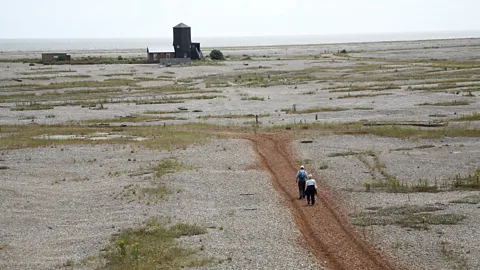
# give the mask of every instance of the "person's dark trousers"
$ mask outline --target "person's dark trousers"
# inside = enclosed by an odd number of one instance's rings
[[[299,199],[305,198],[305,187],[306,181],[304,180],[300,180],[298,181],[299,193]]]
[[[315,200],[316,190],[314,185],[310,185],[312,186],[308,186],[305,192],[307,198],[307,202],[309,203],[311,202],[313,206],[315,204]]]

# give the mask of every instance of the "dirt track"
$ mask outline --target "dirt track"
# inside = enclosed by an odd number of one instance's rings
[[[297,170],[297,165],[294,159],[294,154],[290,145],[291,140],[285,136],[261,134],[244,136],[251,141],[256,152],[259,156],[260,165],[271,174],[274,186],[283,196],[286,204],[291,210],[297,225],[304,236],[309,246],[321,264],[330,270],[345,269],[395,269],[394,264],[390,262],[376,249],[360,238],[346,217],[340,205],[336,202],[328,188],[319,183],[319,203],[313,206],[307,205],[304,200],[298,200],[298,189],[296,185],[294,176]]]

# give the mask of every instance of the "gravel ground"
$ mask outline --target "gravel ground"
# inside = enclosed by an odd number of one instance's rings
[[[200,254],[222,260],[232,258],[231,262],[214,265],[211,269],[278,269],[319,268],[295,227],[290,214],[273,188],[266,173],[253,169],[255,157],[247,142],[240,140],[217,140],[205,146],[195,146],[172,152],[155,152],[116,145],[83,146],[6,150],[1,150],[0,165],[10,167],[0,171],[0,269],[53,269],[70,259],[78,260],[98,253],[108,242],[108,238],[120,229],[138,226],[150,216],[159,216],[209,227],[208,234],[181,239],[186,245],[204,249]],[[471,96],[458,92],[466,86],[458,84],[444,91],[410,90],[428,83],[420,77],[384,82],[399,85],[400,89],[381,89],[351,92],[354,94],[388,94],[351,98],[341,98],[348,93],[328,90],[348,88],[348,80],[355,81],[355,86],[367,86],[373,83],[382,84],[378,75],[383,73],[403,77],[434,73],[440,81],[468,75],[472,83],[478,82],[477,67],[469,62],[470,68],[441,68],[442,61],[427,64],[414,61],[423,59],[478,60],[480,39],[393,42],[223,49],[224,54],[234,57],[252,56],[255,60],[227,61],[225,66],[173,67],[166,68],[155,65],[119,65],[51,66],[54,74],[44,75],[38,65],[30,67],[28,63],[0,63],[0,95],[13,95],[26,91],[40,95],[64,90],[32,90],[27,87],[9,88],[4,85],[43,84],[70,81],[110,79],[107,74],[126,73],[153,78],[172,74],[176,78],[202,78],[256,72],[258,66],[267,67],[267,71],[297,71],[312,67],[325,69],[316,75],[327,79],[295,85],[282,85],[264,88],[232,85],[221,89],[223,97],[213,99],[187,100],[181,106],[190,109],[179,114],[184,120],[146,122],[139,124],[156,125],[195,122],[225,125],[243,125],[253,119],[231,118],[198,119],[199,116],[239,114],[269,114],[260,119],[263,128],[302,122],[331,123],[367,121],[448,121],[463,115],[478,113],[479,94],[474,90]],[[351,213],[362,212],[371,207],[437,204],[445,208],[442,213],[462,214],[468,217],[458,225],[432,225],[430,230],[413,230],[396,226],[371,226],[358,228],[360,233],[394,257],[415,269],[452,269],[464,267],[480,269],[478,205],[454,204],[449,202],[470,195],[478,195],[479,191],[400,194],[364,191],[364,181],[379,175],[354,156],[328,157],[335,153],[372,151],[376,153],[388,173],[406,181],[420,178],[441,184],[458,173],[467,173],[480,166],[479,142],[477,138],[446,138],[439,140],[406,140],[365,136],[341,136],[317,137],[306,134],[305,138],[313,140],[312,144],[294,143],[300,157],[308,161],[307,167],[318,179],[332,187],[338,198],[347,204]],[[137,105],[131,103],[105,104],[107,110],[92,110],[78,106],[58,106],[51,110],[29,111],[11,111],[17,104],[11,101],[0,104],[0,125],[55,124],[81,120],[122,117],[151,110],[178,111],[179,104]],[[152,178],[151,169],[160,159],[174,157],[196,169],[161,178],[174,193],[166,201],[151,205],[136,202],[136,198],[125,196],[125,187],[132,184],[148,186]],[[292,108],[294,103],[298,109],[336,107],[345,111],[299,114],[286,114],[283,110]],[[39,57],[39,52],[0,52],[0,59]],[[422,103],[449,102],[465,99],[470,104],[459,106],[417,106]],[[89,75],[89,79],[69,78],[58,72],[70,68],[75,71],[71,75]],[[72,56],[89,55],[118,56],[119,52],[93,52],[85,51]],[[480,127],[480,121],[467,122],[449,122],[449,126]],[[342,58],[329,54],[342,49],[352,52],[353,58]],[[125,85],[120,95],[125,98],[135,97]],[[163,85],[165,81],[142,81],[141,85]],[[143,51],[131,50],[121,55],[143,55]],[[378,65],[379,69],[362,71],[361,66]],[[264,101],[241,100],[244,96],[264,98]],[[52,77],[47,80],[29,80],[33,76]],[[348,71],[351,66],[359,66],[358,73]],[[201,79],[195,87],[206,88]],[[365,157],[371,163],[375,162],[372,157]]]
[[[479,238],[480,224],[480,207],[476,204],[460,204],[451,202],[469,196],[480,196],[480,191],[454,191],[434,193],[388,193],[380,191],[365,192],[364,181],[372,181],[372,172],[355,156],[328,157],[329,155],[337,153],[374,151],[385,166],[385,170],[399,179],[407,181],[427,178],[432,186],[437,178],[438,185],[449,182],[456,173],[466,174],[479,167],[480,153],[477,138],[446,138],[439,140],[421,140],[415,141],[369,136],[331,136],[315,138],[312,144],[303,144],[297,141],[295,145],[303,158],[313,161],[306,167],[314,172],[318,179],[338,191],[338,198],[347,203],[351,213],[363,212],[372,207],[398,207],[412,205],[438,205],[445,209],[435,213],[440,214],[452,213],[468,217],[456,225],[431,225],[429,230],[418,230],[394,225],[357,227],[360,233],[412,269],[480,269],[480,242]],[[434,147],[422,149],[418,148],[429,144]]]
[[[108,243],[108,238],[119,229],[138,226],[149,217],[169,218],[174,222],[185,222],[210,228],[207,234],[181,239],[184,244],[199,250],[203,245],[200,255],[226,261],[208,269],[321,269],[309,251],[305,249],[300,234],[292,220],[289,211],[283,207],[281,199],[273,189],[268,174],[252,169],[255,158],[248,142],[242,140],[222,139],[203,146],[196,146],[173,152],[154,152],[136,148],[133,154],[128,146],[72,146],[2,151],[2,164],[11,168],[2,172],[0,235],[0,269],[53,269],[72,259],[77,261],[96,254]],[[168,196],[168,200],[149,205],[139,202],[133,197],[124,197],[124,187],[131,184],[148,185],[152,177],[151,168],[159,160],[172,157],[196,169],[165,176],[162,180],[174,193]]]

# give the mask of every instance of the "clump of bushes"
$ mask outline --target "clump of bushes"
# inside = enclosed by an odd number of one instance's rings
[[[215,49],[211,51],[209,55],[212,60],[225,60],[225,58],[223,54],[220,50],[216,49]]]

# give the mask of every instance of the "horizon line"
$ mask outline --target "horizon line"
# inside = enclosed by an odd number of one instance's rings
[[[195,38],[244,38],[259,37],[257,38],[266,37],[311,37],[334,36],[357,36],[380,35],[404,35],[427,34],[445,34],[476,33],[480,35],[480,29],[475,30],[458,30],[436,31],[422,31],[400,32],[372,32],[350,33],[339,33],[317,34],[277,34],[255,35],[212,35],[214,36],[203,35],[195,36]],[[171,36],[160,36],[156,37],[0,37],[0,40],[64,40],[87,39],[156,39],[171,38]]]

